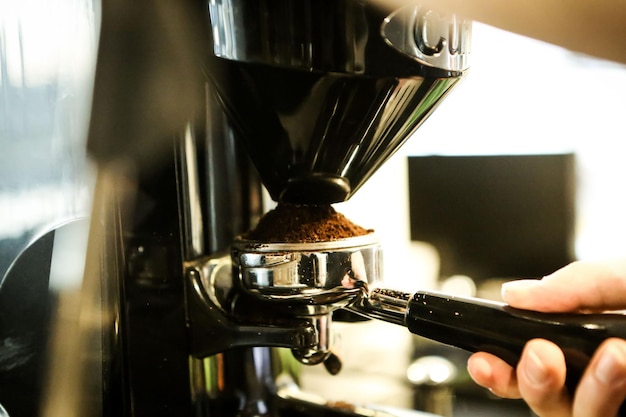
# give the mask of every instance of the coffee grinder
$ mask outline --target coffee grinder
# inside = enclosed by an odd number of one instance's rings
[[[411,294],[385,289],[380,277],[381,249],[374,233],[338,239],[308,242],[259,241],[245,237],[265,212],[263,186],[275,202],[303,207],[325,207],[347,199],[406,141],[467,72],[470,35],[470,22],[411,4],[392,11],[368,2],[352,0],[228,0],[160,2],[107,1],[102,3],[102,26],[88,149],[99,168],[77,330],[54,358],[80,352],[68,362],[73,370],[69,384],[47,384],[44,412],[69,403],[63,415],[168,416],[243,416],[394,415],[391,411],[350,403],[332,404],[299,391],[281,359],[285,347],[298,362],[308,365],[323,364],[332,375],[341,369],[332,345],[332,320],[377,319],[408,327],[411,332],[473,351],[486,349],[514,364],[526,339],[542,335],[570,348],[571,385],[593,349],[609,335],[624,336],[621,316],[550,316],[514,310],[500,304],[428,292]],[[15,408],[6,407],[9,415],[21,415]],[[62,375],[51,373],[50,381],[59,381]]]
[[[105,260],[103,293],[109,322],[103,325],[107,339],[103,363],[116,365],[104,372],[113,381],[106,385],[105,405],[117,415],[266,415],[367,413],[305,400],[276,380],[278,361],[275,347],[287,348],[304,365],[324,364],[331,373],[339,372],[340,362],[333,352],[331,320],[343,307],[356,306],[367,286],[378,278],[381,255],[375,235],[303,244],[250,242],[236,238],[254,227],[264,212],[262,186],[273,201],[300,206],[325,206],[348,199],[409,137],[463,77],[468,66],[470,22],[414,6],[391,11],[363,1],[217,1],[163,5],[147,2],[141,6],[105,2],[89,142],[90,154],[98,161],[103,233],[100,258]]]

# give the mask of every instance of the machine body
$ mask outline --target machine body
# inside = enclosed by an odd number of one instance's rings
[[[361,295],[360,278],[344,279],[346,263],[333,266],[340,257],[352,265],[370,265],[368,274],[375,277],[379,258],[376,241],[357,251],[367,262],[359,264],[352,246],[339,242],[299,251],[314,267],[328,266],[322,294],[290,292],[286,284],[281,295],[247,290],[238,278],[235,259],[250,265],[263,258],[246,253],[249,247],[236,245],[237,237],[253,227],[263,213],[262,183],[275,201],[302,204],[330,204],[348,199],[403,142],[407,140],[465,74],[469,49],[469,22],[413,6],[398,10],[385,10],[368,2],[271,0],[267,1],[213,0],[205,2],[183,2],[177,11],[153,5],[146,12],[114,3],[105,6],[89,146],[104,176],[113,176],[113,184],[131,184],[130,190],[112,188],[106,231],[113,232],[102,259],[118,259],[117,274],[103,278],[119,314],[106,328],[120,335],[105,356],[118,365],[110,376],[116,383],[106,386],[105,404],[117,415],[218,415],[222,416],[370,414],[373,410],[348,409],[305,399],[288,383],[275,379],[285,364],[277,358],[276,347],[288,348],[304,364],[322,363],[334,374],[341,366],[332,350],[331,319],[334,311],[355,301]],[[134,34],[150,64],[184,72],[188,82],[173,82],[163,87],[174,95],[163,97],[160,110],[170,113],[157,131],[153,126],[141,135],[142,123],[156,122],[147,115],[131,119],[125,113],[111,110],[110,103],[120,101],[142,113],[143,97],[124,92],[122,81],[148,82],[142,76],[145,61],[124,69],[115,57],[128,30]],[[183,66],[168,61],[171,51],[158,48],[145,37],[168,20],[184,35],[171,38],[171,47],[183,49]],[[256,275],[247,275],[247,283],[260,289],[267,278],[257,273],[268,265],[258,265]],[[130,10],[141,23],[127,26],[120,15]],[[123,169],[109,169],[120,156],[132,162]],[[187,122],[180,119],[182,108],[177,99],[190,109]],[[296,249],[288,244],[280,250],[292,257]]]

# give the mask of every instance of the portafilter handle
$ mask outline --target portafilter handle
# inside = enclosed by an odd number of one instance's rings
[[[422,291],[412,294],[392,290],[374,289],[349,308],[363,315],[406,326],[411,333],[473,352],[483,351],[494,354],[515,367],[519,360],[525,344],[531,339],[540,338],[554,342],[563,350],[567,366],[566,387],[573,392],[592,356],[602,342],[611,337],[626,338],[626,315],[614,313],[606,314],[544,313],[513,308],[503,303],[474,298],[454,296],[436,292]]]

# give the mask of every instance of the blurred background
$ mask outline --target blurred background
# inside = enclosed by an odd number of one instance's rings
[[[1,1],[0,6],[0,265],[0,276],[4,275],[11,262],[34,236],[40,234],[65,221],[89,215],[95,174],[86,156],[86,137],[89,119],[97,46],[99,18],[97,4],[91,1],[54,0],[49,2],[27,0],[23,1]]]

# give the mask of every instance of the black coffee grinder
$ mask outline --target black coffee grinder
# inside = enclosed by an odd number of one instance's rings
[[[354,243],[334,242],[286,251],[305,253],[310,262],[327,265],[327,280],[311,277],[305,291],[301,281],[259,291],[242,288],[232,270],[231,249],[247,259],[272,257],[250,253],[247,244],[232,246],[237,236],[254,226],[264,212],[262,186],[275,201],[299,204],[330,204],[347,200],[415,131],[466,73],[471,23],[414,6],[391,11],[364,1],[222,0],[176,4],[104,2],[103,15],[89,147],[100,168],[101,209],[104,232],[102,258],[106,260],[102,282],[110,312],[104,326],[108,341],[103,357],[110,383],[106,384],[104,406],[116,415],[306,415],[359,413],[353,410],[308,402],[281,391],[275,377],[279,364],[274,347],[290,348],[299,361],[309,364],[323,363],[334,373],[339,365],[328,344],[330,319],[336,309],[353,304],[363,291],[359,287],[347,291],[339,284],[352,254],[364,255],[367,271],[375,278],[380,257],[377,242],[371,236]],[[287,261],[292,277],[304,260]],[[251,268],[275,276],[273,264]],[[333,262],[348,257],[339,271]]]
[[[466,73],[470,33],[469,22],[414,5],[389,11],[368,2],[352,0],[227,0],[166,2],[113,0],[102,3],[102,25],[88,150],[99,167],[77,323],[52,353],[54,360],[66,355],[68,368],[50,367],[40,409],[44,415],[83,416],[246,416],[393,415],[389,412],[350,403],[332,404],[302,394],[293,383],[282,355],[286,347],[301,364],[324,364],[331,374],[340,371],[340,361],[333,353],[331,325],[333,319],[377,318],[408,327],[411,332],[470,350],[488,350],[514,364],[526,339],[543,335],[579,352],[569,358],[572,371],[580,370],[590,352],[609,334],[622,334],[619,316],[548,316],[517,311],[498,304],[425,292],[407,294],[380,288],[380,248],[374,234],[331,241],[300,243],[249,241],[240,236],[255,225],[264,212],[263,185],[274,201],[299,205],[327,205],[346,200],[406,141]],[[31,415],[28,411],[5,404],[9,415]]]

